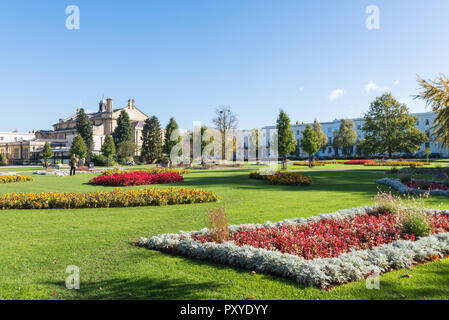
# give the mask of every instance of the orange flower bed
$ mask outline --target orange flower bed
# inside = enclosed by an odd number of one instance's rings
[[[11,209],[64,209],[87,208],[135,207],[142,206],[157,206],[194,203],[212,202],[216,201],[220,198],[213,193],[195,189],[179,188],[172,187],[167,189],[162,189],[150,188],[138,190],[127,190],[117,189],[112,192],[63,193],[54,192],[38,193],[16,193],[0,195],[0,207],[2,210]]]

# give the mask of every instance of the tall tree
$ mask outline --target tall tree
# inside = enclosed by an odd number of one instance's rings
[[[117,146],[122,142],[126,141],[130,141],[133,142],[134,140],[134,130],[128,113],[126,110],[122,110],[119,115],[118,119],[117,120],[117,126],[114,131],[113,136],[115,145]]]
[[[86,145],[81,135],[78,135],[73,139],[72,144],[70,150],[70,155],[76,155],[80,160],[86,158],[88,150]]]
[[[421,92],[415,97],[426,101],[426,104],[431,107],[434,113],[436,113],[436,117],[432,127],[433,134],[431,135],[435,137],[435,143],[441,142],[444,147],[449,147],[449,78],[442,74],[434,80],[426,81],[418,76],[418,82]]]
[[[226,135],[229,130],[236,129],[238,124],[238,120],[236,115],[232,113],[230,107],[226,106],[220,106],[215,110],[216,116],[212,121],[218,130],[219,130],[222,136],[222,159],[224,160],[226,156]]]
[[[82,137],[87,148],[87,152],[86,156],[90,156],[92,152],[93,148],[93,129],[92,124],[88,118],[88,117],[83,108],[82,108],[78,110],[77,115],[76,122],[76,126],[78,134]]]
[[[152,116],[152,117],[145,120],[145,124],[142,133],[143,142],[142,145],[142,157],[146,163],[153,163],[161,158],[162,154],[163,141],[162,140],[162,134],[159,121],[156,116]]]
[[[283,169],[286,169],[286,164],[287,156],[295,150],[296,145],[296,141],[292,129],[291,131],[290,119],[286,113],[281,109],[277,120],[278,140],[278,153],[281,157],[283,162]]]
[[[394,152],[416,152],[427,139],[427,135],[415,127],[417,118],[409,114],[407,106],[399,102],[389,93],[385,93],[373,101],[370,106],[368,113],[365,114],[365,122],[363,128],[365,135],[365,145],[369,153],[373,153],[388,154],[390,158]]]
[[[119,163],[124,164],[126,164],[134,155],[137,147],[135,143],[132,141],[122,141],[124,142],[120,142],[117,146],[117,152],[116,152]]]
[[[53,156],[54,155],[50,145],[49,142],[45,142],[43,149],[42,156],[44,160],[46,169],[48,165],[48,159],[51,159]]]
[[[354,129],[354,123],[352,120],[348,120],[342,119],[340,125],[339,129],[336,134],[334,138],[334,142],[337,147],[342,149],[343,155],[351,155],[353,152],[353,148],[356,143],[357,138],[357,134]]]
[[[112,135],[107,134],[104,142],[101,149],[102,154],[106,157],[107,161],[107,166],[110,166],[112,156],[116,153],[116,150],[114,142],[112,137],[110,136]]]
[[[172,133],[176,131],[179,127],[177,123],[173,117],[171,117],[168,124],[167,124],[165,132],[165,140],[164,144],[163,151],[166,154],[170,157],[171,151],[173,147],[181,141],[182,137],[180,136],[177,141],[170,141]]]
[[[324,150],[328,142],[328,140],[327,135],[323,133],[321,126],[321,125],[315,118],[313,125],[313,129],[317,135],[320,142],[321,143],[320,148]]]
[[[312,165],[312,158],[315,153],[320,150],[322,142],[318,136],[316,132],[311,125],[307,125],[305,130],[304,130],[302,139],[301,140],[301,147],[309,156],[309,167],[313,166]]]

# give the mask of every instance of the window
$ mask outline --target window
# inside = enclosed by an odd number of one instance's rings
[[[425,124],[427,127],[430,123],[429,122],[429,119],[426,119]]]
[[[428,142],[425,143],[425,148],[430,148],[430,143]]]
[[[332,153],[332,148],[328,148],[328,153]]]
[[[419,126],[419,121],[418,122],[417,120],[416,125]]]
[[[332,137],[328,137],[328,143],[331,144],[332,144]]]
[[[333,129],[329,128],[328,129],[329,134],[331,132],[333,132],[331,130]]]
[[[361,125],[357,125],[357,129],[360,130],[361,130]]]
[[[300,135],[300,130],[297,130],[296,133],[296,135]]]

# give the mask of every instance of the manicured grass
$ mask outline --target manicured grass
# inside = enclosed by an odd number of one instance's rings
[[[381,276],[380,290],[367,290],[364,281],[344,285],[329,291],[299,286],[288,280],[264,274],[250,275],[249,271],[161,253],[129,245],[141,236],[149,236],[186,230],[198,230],[205,226],[204,216],[207,208],[224,206],[229,213],[231,223],[236,224],[275,221],[296,217],[304,217],[369,204],[378,187],[374,180],[384,177],[385,167],[380,170],[370,170],[365,167],[356,170],[312,171],[306,173],[314,178],[312,187],[273,186],[264,181],[248,179],[249,168],[219,168],[211,170],[193,170],[192,174],[185,176],[185,182],[176,185],[196,188],[217,193],[222,199],[217,203],[159,207],[67,210],[22,210],[0,211],[0,299],[244,299],[250,297],[258,299],[404,299],[443,299],[449,297],[449,259],[418,266],[410,270],[399,270]],[[78,192],[100,190],[113,190],[114,188],[88,185],[87,181],[95,175],[87,174],[74,177],[36,176],[33,182],[0,185],[0,193],[56,191]],[[65,289],[66,268],[69,264],[79,266],[81,273],[81,290],[69,290]],[[449,199],[436,197],[427,200],[434,207],[449,208]],[[403,274],[410,274],[412,278],[404,278]],[[156,186],[163,189],[168,185]]]

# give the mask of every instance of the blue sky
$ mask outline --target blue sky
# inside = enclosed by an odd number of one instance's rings
[[[301,0],[177,0],[142,1],[70,0],[2,0],[0,4],[0,106],[0,131],[47,129],[60,118],[71,115],[78,106],[95,111],[102,96],[113,97],[116,108],[125,106],[129,98],[135,98],[137,106],[149,115],[157,115],[164,126],[173,115],[182,128],[190,128],[195,119],[209,125],[217,105],[229,105],[239,118],[241,129],[274,124],[280,108],[286,109],[292,121],[329,121],[334,119],[363,116],[372,100],[384,90],[390,91],[414,112],[426,111],[424,104],[410,97],[417,93],[416,74],[433,79],[439,72],[449,74],[449,44],[446,34],[449,29],[449,0],[418,1]],[[81,18],[80,30],[65,29],[66,7],[73,4],[80,8]],[[367,30],[365,8],[372,3],[380,8],[380,30]],[[331,101],[331,92],[337,98]]]

